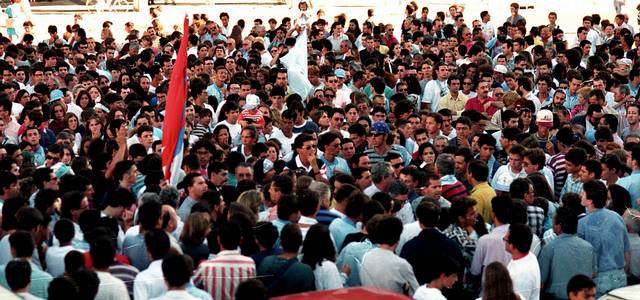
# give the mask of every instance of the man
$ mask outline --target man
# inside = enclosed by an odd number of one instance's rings
[[[291,146],[294,142],[298,134],[293,132],[294,123],[297,116],[295,112],[291,109],[287,109],[282,112],[280,126],[279,130],[275,131],[271,137],[278,140],[282,146],[280,151],[283,158],[292,152]]]
[[[453,258],[460,266],[464,266],[464,259],[459,247],[455,242],[439,231],[436,227],[440,218],[440,208],[435,204],[424,200],[417,208],[416,213],[420,226],[422,230],[419,235],[406,243],[403,247],[400,256],[408,261],[413,268],[417,280],[420,285],[428,283],[428,277],[429,269],[424,267],[434,262],[444,253]],[[461,277],[463,273],[463,267],[456,271]]]
[[[158,297],[166,293],[167,292],[167,288],[163,282],[162,265],[163,258],[169,253],[170,245],[170,241],[168,235],[163,231],[159,229],[154,229],[144,234],[144,239],[147,251],[152,261],[149,266],[149,267],[139,273],[134,280],[134,299],[148,299]],[[150,203],[149,202],[144,204],[146,205]]]
[[[560,197],[567,193],[571,192],[579,194],[582,192],[582,188],[583,182],[581,182],[579,174],[581,168],[581,164],[587,159],[587,154],[583,149],[579,148],[571,148],[565,156],[565,165],[568,175],[563,188],[560,194]]]
[[[139,270],[146,270],[151,262],[149,257],[145,240],[146,233],[160,229],[162,224],[161,220],[162,214],[162,205],[154,201],[143,203],[138,209],[139,227],[139,233],[136,235],[126,236],[123,245],[123,254],[128,257],[131,264]],[[169,247],[169,239],[167,236],[167,252]]]
[[[492,180],[491,185],[494,189],[502,191],[508,191],[510,184],[517,178],[523,178],[527,176],[522,165],[523,158],[523,154],[525,150],[521,145],[513,145],[509,151],[508,158],[509,162],[505,165],[501,166],[495,173]]]
[[[464,197],[452,203],[449,213],[453,220],[452,224],[443,231],[444,234],[455,242],[461,250],[464,258],[464,269],[470,269],[471,263],[476,250],[476,246],[477,240],[474,226],[476,225],[477,221],[476,201],[467,197]]]
[[[634,145],[631,149],[630,153],[631,155],[627,157],[627,164],[632,170],[631,174],[618,180],[617,184],[621,186],[626,189],[629,193],[631,197],[631,203],[633,208],[637,209],[639,205],[640,191],[640,186],[637,181],[640,180],[640,146]]]
[[[578,236],[588,242],[593,246],[597,259],[597,271],[595,279],[597,283],[597,295],[600,296],[614,289],[621,287],[626,286],[627,280],[624,269],[629,263],[629,240],[624,222],[618,214],[605,208],[604,207],[607,201],[607,188],[601,181],[588,181],[583,184],[583,190],[581,194],[582,205],[587,209],[587,215],[579,220],[578,225]]]
[[[182,255],[170,254],[162,261],[162,270],[167,288],[167,293],[160,297],[152,299],[155,300],[170,300],[174,299],[195,300],[200,298],[194,297],[191,293],[187,291],[191,278],[193,268],[190,259]]]
[[[554,179],[553,175],[549,169],[545,167],[546,158],[545,154],[543,150],[538,148],[532,148],[527,150],[523,154],[523,167],[527,175],[535,173],[539,173],[543,175],[547,181],[551,189],[554,185]]]
[[[182,184],[187,192],[187,196],[178,209],[177,212],[178,215],[182,221],[186,222],[193,206],[200,201],[203,194],[207,191],[208,187],[205,180],[203,176],[198,173],[191,173],[186,175],[182,183]]]
[[[434,112],[438,111],[439,105],[439,100],[448,94],[449,90],[447,83],[447,79],[449,78],[449,72],[446,63],[442,62],[438,62],[434,67],[436,78],[428,82],[425,87],[423,94],[421,98],[421,109],[430,108]]]
[[[381,288],[397,293],[408,294],[412,294],[417,289],[419,285],[411,265],[404,259],[396,255],[394,252],[399,240],[403,229],[402,222],[393,216],[385,216],[377,221],[378,223],[377,233],[370,236],[372,243],[378,246],[368,251],[363,258],[361,263],[360,278],[363,286],[369,286]]]
[[[494,154],[496,144],[496,140],[490,135],[485,133],[478,135],[477,142],[477,146],[479,149],[479,153],[474,158],[484,162],[488,167],[489,171],[487,181],[492,183],[493,175],[498,169],[501,165],[500,164],[493,154]]]
[[[492,199],[491,207],[492,207],[491,219],[494,226],[492,230],[487,234],[480,237],[477,243],[476,251],[473,258],[470,270],[471,274],[477,276],[481,275],[484,267],[493,262],[497,261],[507,265],[511,259],[511,254],[505,250],[506,245],[504,239],[509,229],[509,224],[511,216],[511,212],[514,206],[512,199],[508,197],[499,196]]]
[[[392,168],[391,168],[389,163],[385,162],[381,162],[373,165],[371,169],[371,173],[372,185],[366,188],[364,191],[365,194],[370,197],[374,194],[378,192],[387,192],[390,185],[394,180]]]
[[[32,273],[31,265],[26,261],[15,260],[10,262],[6,265],[5,271],[7,279],[7,283],[10,289],[17,295],[19,299],[32,300],[41,300],[42,298],[37,297],[29,293],[29,288],[31,284],[31,271]]]
[[[556,132],[556,145],[559,151],[557,154],[552,156],[547,165],[552,171],[555,181],[553,189],[556,198],[560,199],[560,195],[566,181],[567,173],[565,160],[565,156],[575,141],[575,137],[571,128],[567,127],[563,127]]]
[[[305,173],[316,180],[323,181],[327,181],[326,172],[326,167],[323,161],[317,158],[317,143],[315,138],[308,134],[301,134],[296,137],[294,143],[295,150],[297,155],[286,164],[286,167],[291,170],[304,169]]]
[[[593,246],[576,235],[578,223],[577,215],[571,210],[565,207],[560,207],[554,216],[553,231],[558,237],[553,240],[543,247],[539,256],[539,264],[543,291],[554,298],[563,299],[568,299],[567,290],[567,284],[575,274],[585,274],[590,276],[594,273],[596,265]]]
[[[345,120],[345,113],[343,109],[339,107],[334,107],[331,111],[329,115],[329,128],[326,130],[320,133],[320,135],[324,135],[325,133],[330,132],[338,133],[343,138],[349,138],[350,136],[349,132],[342,129],[343,124]]]
[[[360,58],[362,63],[366,65],[367,64],[371,61],[372,62],[378,62],[382,59],[382,54],[375,47],[375,42],[373,36],[369,35],[367,36],[366,36],[363,45],[364,43],[364,49],[360,50],[359,55],[360,53]]]
[[[527,218],[526,222],[531,228],[534,234],[539,237],[543,237],[544,229],[545,213],[543,209],[534,205],[534,188],[532,182],[527,178],[517,178],[510,184],[509,193],[512,199],[522,200],[524,201],[523,206],[526,206],[526,210]],[[555,207],[550,204],[549,210],[553,211]]]
[[[531,230],[527,225],[521,224],[512,224],[504,238],[506,251],[511,254],[512,259],[507,266],[510,275],[513,282],[513,290],[517,293],[527,298],[524,299],[540,300],[540,285],[541,281],[538,261],[535,255],[530,252],[532,240],[532,234]]]
[[[485,163],[479,160],[473,160],[469,163],[467,177],[473,188],[470,193],[469,197],[473,199],[477,202],[476,209],[486,222],[491,221],[491,207],[492,199],[496,196],[495,192],[487,182],[488,172],[488,168]]]
[[[356,225],[359,222],[362,216],[362,206],[368,198],[363,194],[359,192],[355,192],[351,194],[343,201],[345,205],[345,217],[338,218],[332,221],[329,228],[332,238],[334,241],[337,249],[342,249],[342,244],[348,234],[359,232]]]
[[[77,250],[70,244],[75,234],[74,223],[67,219],[59,219],[54,226],[54,236],[59,242],[59,246],[52,246],[48,248],[45,257],[48,273],[56,277],[64,274],[64,258],[69,251]]]
[[[96,299],[125,299],[129,297],[129,293],[125,284],[122,280],[116,277],[109,272],[109,267],[113,264],[116,253],[115,245],[108,235],[95,238],[91,244],[90,255],[94,269],[99,279],[100,283],[96,297]]]
[[[596,284],[591,278],[591,276],[579,274],[570,279],[567,285],[566,292],[568,296],[569,300],[587,300],[596,299]]]
[[[636,135],[640,134],[640,106],[636,104],[631,104],[627,106],[626,115],[626,119],[629,125],[629,126],[624,129],[621,136],[623,140],[628,136],[632,134],[636,134]]]
[[[395,150],[387,143],[388,135],[390,132],[389,126],[383,121],[379,122],[374,122],[371,127],[370,133],[373,135],[371,144],[372,148],[366,150],[364,153],[369,156],[370,161],[373,165],[373,163],[383,162],[389,153],[394,153],[401,154]]]
[[[31,268],[31,285],[28,290],[31,295],[45,299],[47,298],[48,294],[47,289],[53,278],[51,275],[45,272],[37,265],[33,261],[38,259],[32,256],[34,252],[35,247],[32,234],[26,231],[18,230],[13,233],[9,236],[10,250],[14,260],[28,262]],[[9,288],[7,274],[7,265],[2,265],[0,268],[0,284],[5,288]]]
[[[282,230],[280,236],[280,242],[283,250],[283,254],[268,256],[263,260],[258,269],[258,276],[263,283],[267,288],[267,294],[271,297],[280,296],[295,293],[299,293],[316,290],[313,270],[309,266],[298,261],[298,257],[299,249],[302,244],[302,236],[299,228],[297,224],[287,224]]]
[[[491,118],[500,108],[501,103],[494,103],[494,98],[488,95],[490,87],[489,83],[484,81],[478,82],[477,92],[477,96],[469,99],[464,106],[465,110],[474,110],[478,111]]]
[[[441,196],[450,202],[459,197],[464,197],[468,196],[467,189],[464,184],[457,179],[455,175],[456,167],[456,162],[451,154],[442,154],[437,157],[435,164],[436,166],[436,174],[440,177],[440,181],[442,188]],[[465,165],[464,169],[466,174],[467,167]]]
[[[241,239],[241,230],[239,225],[233,222],[229,222],[221,225],[219,229],[218,238],[218,244],[221,250],[214,259],[205,261],[200,264],[194,276],[194,282],[196,286],[201,287],[210,293],[214,299],[233,299],[237,288],[243,280],[254,277],[256,273],[256,269],[254,261],[249,257],[241,255],[238,249]]]

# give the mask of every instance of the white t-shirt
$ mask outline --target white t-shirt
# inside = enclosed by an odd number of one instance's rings
[[[418,300],[447,300],[447,298],[443,296],[441,290],[434,288],[429,288],[426,284],[421,286],[416,290],[416,291],[413,296],[413,299]]]
[[[512,279],[514,291],[523,295],[528,300],[540,300],[540,288],[541,280],[539,264],[535,255],[529,252],[526,256],[517,260],[511,260],[508,265],[507,268]]]

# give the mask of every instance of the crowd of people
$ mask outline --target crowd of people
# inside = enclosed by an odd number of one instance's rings
[[[49,39],[35,42],[30,21],[25,21],[22,35],[14,29],[0,39],[0,204],[1,208],[0,285],[22,299],[261,299],[303,292],[359,287],[379,288],[418,299],[497,299],[520,300],[557,299],[593,299],[615,289],[640,283],[640,103],[640,36],[623,13],[610,22],[595,14],[576,20],[576,28],[559,28],[556,13],[548,13],[548,24],[529,24],[514,2],[506,22],[492,21],[489,10],[470,16],[458,4],[434,14],[412,2],[406,6],[403,24],[384,23],[370,8],[367,20],[348,19],[345,14],[329,17],[303,0],[291,18],[231,22],[227,12],[214,19],[198,13],[192,16],[185,40],[181,31],[165,31],[160,17],[140,31],[132,21],[125,24],[126,40],[114,40],[111,22],[105,22],[100,36],[88,36],[80,21],[60,33],[56,24],[48,27]],[[187,47],[188,98],[185,105],[184,148],[180,171],[167,180],[162,158],[164,108],[181,99],[166,99],[175,82],[169,82],[180,47]],[[564,31],[578,33],[575,42]]]

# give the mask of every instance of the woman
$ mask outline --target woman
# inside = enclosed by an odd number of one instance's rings
[[[344,283],[346,279],[346,275],[342,275],[339,271],[335,263],[336,250],[332,241],[328,227],[323,224],[314,224],[308,231],[302,247],[302,262],[310,266],[314,273],[315,277],[316,290],[326,290],[343,288]]]
[[[15,102],[18,103],[24,107],[29,100],[30,96],[27,90],[21,89],[23,90],[20,90],[16,93]]]
[[[92,99],[88,91],[84,90],[82,90],[78,92],[78,93],[75,100],[76,105],[78,105],[83,111],[88,108],[92,108],[95,106],[95,102]]]
[[[521,131],[525,133],[534,133],[537,131],[535,125],[532,120],[532,113],[530,109],[526,108],[522,108],[519,113],[519,124],[518,126]]]
[[[485,275],[483,287],[483,293],[482,300],[524,300],[523,297],[516,293],[513,289],[513,284],[507,268],[500,262],[494,262],[485,267]]]
[[[93,85],[88,88],[88,91],[92,101],[95,103],[97,103],[101,101],[102,95],[102,91],[97,86]]]
[[[229,132],[229,128],[225,124],[220,124],[214,129],[213,133],[214,134],[216,143],[225,151],[227,151],[231,149],[231,143],[232,145],[231,136]]]
[[[359,23],[357,19],[351,19],[349,22],[349,26],[347,32],[348,33],[352,34],[354,40],[351,41],[354,42],[355,42],[355,38],[356,39],[360,36],[362,32],[360,28]]]
[[[71,145],[68,145],[64,144],[66,145],[62,145],[63,150],[62,157],[60,161],[67,166],[69,166],[72,164],[71,163],[75,157],[75,154],[73,148],[72,149]]]
[[[358,119],[359,115],[357,107],[352,103],[350,103],[346,105],[344,111],[345,109],[346,120],[347,124],[352,125],[356,123]]]
[[[64,119],[64,125],[65,125],[64,129],[71,131],[74,135],[74,150],[77,152],[79,148],[85,129],[83,125],[80,125],[78,118],[75,114],[71,113],[66,113]]]
[[[62,131],[65,127],[65,121],[66,107],[64,103],[60,101],[56,101],[51,105],[52,118],[49,123],[49,127],[56,135]]]
[[[327,130],[329,127],[330,120],[328,115],[327,112],[323,111],[324,110],[320,110],[316,112],[315,112],[313,116],[312,117],[313,122],[317,124],[319,128],[320,132]]]
[[[89,130],[86,134],[92,139],[101,139],[102,137],[102,123],[100,118],[96,116],[92,116],[87,120],[86,125],[86,126]]]
[[[271,140],[266,143],[268,147],[267,153],[267,157],[270,161],[274,162],[280,159],[280,146],[276,141],[278,140]]]
[[[262,193],[256,190],[249,190],[251,191],[246,191],[241,194],[238,198],[237,202],[243,205],[248,208],[256,215],[258,215],[260,207],[262,203]]]
[[[208,246],[204,244],[204,239],[208,236],[211,231],[210,220],[209,214],[204,212],[196,212],[189,215],[184,225],[180,239],[181,248],[185,255],[189,255],[193,260],[195,268],[197,267],[202,260],[206,260],[209,256],[209,250]]]
[[[427,142],[419,146],[417,153],[418,157],[413,161],[414,165],[423,170],[427,171],[431,171],[435,170],[436,151],[435,146],[428,142]]]
[[[390,62],[394,62],[398,59],[402,60],[401,59],[401,51],[402,49],[400,44],[399,43],[395,43],[390,47],[388,47],[392,50],[389,53],[389,58]]]

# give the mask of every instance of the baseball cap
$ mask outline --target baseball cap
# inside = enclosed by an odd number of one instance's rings
[[[372,134],[387,134],[391,131],[390,130],[388,126],[385,122],[382,122],[378,121],[380,122],[375,122],[372,124],[371,131]]]
[[[274,163],[270,160],[268,159],[264,159],[263,164],[263,173],[265,173],[265,174],[272,170],[274,167]]]
[[[342,69],[336,69],[335,72],[336,77],[341,78],[346,78],[346,72]]]
[[[501,65],[496,65],[493,70],[495,71],[493,72],[496,72],[504,74],[508,72],[508,70],[505,66]]]
[[[243,105],[243,109],[249,109],[249,110],[257,108],[260,103],[260,101],[259,97],[253,94],[248,94],[246,97],[246,102],[244,106]]]
[[[50,91],[50,101],[57,101],[63,98],[64,95],[63,94],[61,90],[57,89]]]
[[[544,109],[538,112],[536,116],[536,121],[538,125],[542,125],[548,127],[552,127],[553,125],[553,114],[550,110]]]
[[[508,172],[503,172],[505,173],[499,173],[497,177],[495,187],[494,185],[495,190],[505,192],[509,192],[511,183],[512,183],[514,179]]]

